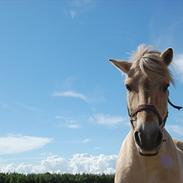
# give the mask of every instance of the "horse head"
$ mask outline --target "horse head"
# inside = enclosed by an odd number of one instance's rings
[[[173,83],[173,79],[170,72],[168,68],[172,60],[173,56],[173,52],[172,48],[169,48],[162,53],[140,44],[137,51],[133,55],[130,61],[110,60],[118,69],[126,74],[125,85],[127,89],[127,102],[129,114],[133,132],[134,140],[138,150],[141,155],[156,155],[159,151],[160,148],[163,141],[163,131],[168,113],[167,107],[168,101],[168,88],[171,83]]]

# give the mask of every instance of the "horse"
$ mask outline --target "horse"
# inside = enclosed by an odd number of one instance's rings
[[[127,89],[127,104],[128,112],[131,124],[131,129],[123,141],[117,161],[116,166],[115,179],[115,183],[183,183],[183,142],[173,139],[165,128],[166,120],[168,116],[168,101],[173,106],[179,109],[181,108],[174,105],[168,99],[169,95],[168,88],[174,81],[170,71],[168,67],[173,59],[173,49],[169,48],[162,52],[156,50],[149,46],[143,45],[139,45],[136,52],[133,53],[129,61],[122,60],[110,59],[113,65],[126,75],[125,82],[124,82]]]

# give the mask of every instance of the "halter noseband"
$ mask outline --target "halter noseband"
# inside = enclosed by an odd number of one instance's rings
[[[135,128],[133,122],[136,121],[137,117],[136,118],[137,113],[141,112],[142,111],[149,111],[155,113],[157,116],[159,121],[159,125],[161,129],[163,129],[165,125],[168,115],[168,110],[165,117],[163,119],[160,114],[154,105],[150,104],[143,104],[141,105],[140,105],[136,108],[138,109],[136,109],[130,113],[129,108],[128,109],[128,113],[130,118],[130,122],[131,122],[133,128]],[[183,107],[174,105],[171,101],[170,103],[170,99],[168,97],[168,103],[173,107],[179,110],[183,108]]]
[[[134,111],[130,113],[129,108],[128,109],[128,113],[130,118],[130,122],[131,122],[133,129],[134,127],[134,126],[133,122],[136,121],[136,117],[137,113],[141,112],[142,111],[148,111],[152,112],[156,114],[158,118],[159,124],[162,130],[165,125],[166,121],[166,120],[168,116],[168,110],[165,117],[163,118],[165,119],[163,119],[158,111],[154,105],[150,104],[141,104],[143,105],[139,105]]]

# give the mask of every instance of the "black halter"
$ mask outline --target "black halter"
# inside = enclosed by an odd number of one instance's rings
[[[154,112],[157,116],[159,121],[159,125],[161,129],[163,129],[165,125],[168,115],[168,110],[165,117],[163,119],[160,114],[154,105],[150,104],[141,104],[143,105],[139,105],[134,111],[130,112],[128,107],[128,114],[130,118],[130,122],[131,122],[133,129],[134,127],[134,126],[133,122],[136,121],[137,118],[136,117],[137,113],[143,111],[149,111]],[[182,106],[177,106],[175,105],[171,102],[170,101],[168,97],[168,103],[173,107],[179,110],[183,108]]]
[[[143,105],[139,105],[134,111],[130,112],[128,107],[128,114],[130,118],[131,126],[132,124],[133,129],[135,129],[134,123],[133,122],[137,120],[137,116],[138,112],[145,111],[149,111],[155,113],[157,116],[159,121],[159,125],[162,132],[163,131],[168,115],[168,110],[164,118],[162,118],[159,112],[155,106],[151,104],[141,104]],[[182,109],[183,107],[174,105],[171,101],[170,103],[170,99],[168,97],[168,102],[170,105],[178,110]],[[144,154],[139,151],[139,153],[143,156],[155,156],[158,152],[158,151],[153,154]],[[164,142],[166,142],[165,138],[163,141]]]
[[[139,105],[134,111],[130,113],[130,112],[128,107],[128,113],[130,118],[130,122],[131,122],[133,128],[135,128],[133,122],[137,120],[136,116],[138,112],[145,111],[150,111],[156,114],[158,118],[160,128],[163,129],[165,125],[168,115],[168,110],[165,117],[163,119],[160,114],[154,105],[150,104],[141,104],[143,105]]]

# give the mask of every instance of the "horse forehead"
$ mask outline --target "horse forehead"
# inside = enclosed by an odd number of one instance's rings
[[[150,76],[146,75],[148,76],[143,76],[138,78],[139,82],[138,84],[143,86],[147,88],[153,85],[154,86],[159,84],[163,82],[162,81],[163,79],[156,75]]]
[[[163,70],[160,72],[159,70],[155,71],[146,69],[146,70],[141,69],[138,65],[134,66],[133,64],[132,66],[128,73],[127,79],[128,81],[128,78],[132,78],[130,79],[132,80],[137,84],[143,84],[150,83],[152,85],[156,85],[164,83],[168,83],[171,79],[171,76],[169,76],[169,72],[167,70]]]
[[[136,72],[132,74],[132,73],[129,75],[128,76],[126,79],[126,81],[133,82],[137,85],[141,86],[145,86],[143,87],[148,88],[153,85],[154,86],[162,83],[166,78],[160,77],[159,75],[155,74],[152,73],[151,75],[147,74],[148,75],[145,75],[141,72],[137,71],[139,72]]]

